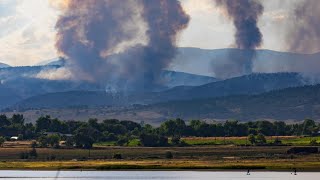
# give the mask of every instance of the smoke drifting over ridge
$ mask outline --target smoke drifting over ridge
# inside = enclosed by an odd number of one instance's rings
[[[255,55],[255,49],[261,46],[263,40],[262,37],[263,37],[257,24],[258,24],[259,17],[263,14],[264,8],[260,2],[256,0],[215,0],[216,5],[224,8],[227,14],[232,21],[236,29],[235,38],[235,46],[239,49],[246,50],[242,56],[235,55],[231,53],[229,55],[228,60],[224,61],[223,64],[217,64],[213,66],[213,70],[217,77],[222,78],[228,78],[252,73],[252,61]]]
[[[58,21],[56,25],[58,32],[56,46],[59,52],[69,60],[69,67],[74,77],[79,79],[92,81],[109,86],[118,90],[135,90],[152,89],[161,86],[160,72],[168,66],[176,53],[176,38],[180,31],[187,27],[189,21],[189,17],[183,10],[178,0],[74,0],[68,0],[67,6]]]

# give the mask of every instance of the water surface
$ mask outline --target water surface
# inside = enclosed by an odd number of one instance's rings
[[[108,171],[104,172],[98,171],[63,171],[59,172],[51,171],[0,171],[0,179],[15,179],[19,180],[34,179],[56,179],[61,180],[66,179],[70,180],[75,179],[91,180],[95,179],[126,180],[192,180],[236,180],[240,179],[259,180],[313,180],[320,179],[320,173],[298,173],[298,175],[294,175],[289,172],[251,172],[251,175],[246,175],[246,172],[216,172],[182,171]]]

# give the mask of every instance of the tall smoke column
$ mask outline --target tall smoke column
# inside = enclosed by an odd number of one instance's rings
[[[139,54],[135,57],[141,57],[134,62],[132,62],[138,64],[137,69],[133,72],[137,73],[135,82],[139,87],[143,87],[147,89],[153,88],[159,85],[161,85],[162,81],[159,77],[161,71],[169,66],[173,58],[175,57],[177,48],[176,47],[177,36],[182,30],[186,28],[189,22],[189,17],[182,8],[181,3],[177,0],[141,0],[144,7],[142,15],[144,19],[147,23],[149,27],[146,33],[149,40],[148,45],[140,50],[135,51]]]
[[[256,0],[215,0],[217,5],[225,8],[226,12],[230,19],[232,19],[236,30],[235,37],[236,43],[235,41],[236,48],[240,49],[245,50],[240,57],[236,54],[230,53],[227,61],[220,64],[214,66],[214,71],[217,76],[222,78],[226,78],[252,73],[252,61],[255,55],[255,49],[261,46],[262,42],[262,35],[257,25],[259,17],[263,14],[264,8],[260,2]]]
[[[320,13],[320,0],[305,0],[298,4],[298,5],[294,12],[294,19],[292,22],[292,26],[288,27],[289,31],[288,35],[287,40],[289,47],[288,46],[289,51],[301,53],[315,53],[320,51]]]
[[[122,88],[128,86],[132,90],[152,88],[162,82],[159,79],[161,71],[169,65],[176,52],[176,38],[179,32],[186,27],[189,21],[189,17],[184,12],[179,1],[175,0],[72,0],[68,0],[67,7],[62,15],[57,22],[58,36],[56,44],[58,51],[64,55],[69,61],[69,67],[75,77],[97,82],[101,84],[106,84],[115,83],[117,87]],[[141,39],[141,27],[146,26],[143,34],[146,36],[146,44]],[[137,42],[129,47],[128,42]]]

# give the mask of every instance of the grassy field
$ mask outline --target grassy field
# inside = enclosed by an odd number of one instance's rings
[[[222,170],[253,169],[268,170],[289,171],[296,167],[300,171],[320,171],[320,161],[307,161],[309,162],[298,160],[279,160],[275,161],[265,160],[226,160],[222,161],[194,160],[134,160],[136,161],[128,160],[118,161],[112,160],[108,161],[98,160],[91,160],[89,161],[64,161],[42,162],[0,162],[0,169],[16,169],[59,170],[77,169],[90,170],[112,170],[149,169],[158,170],[156,169],[171,170],[169,169],[176,170],[200,169],[207,170]]]
[[[194,146],[206,146],[225,145],[250,145],[250,143],[247,139],[247,137],[187,137],[180,139],[182,140],[189,145]],[[274,137],[266,137],[266,139],[268,144],[272,144],[275,140],[277,138],[281,141],[283,145],[294,146],[307,146],[311,145],[310,142],[312,140],[316,140],[319,144],[320,142],[320,137],[314,137],[292,136],[281,136],[277,137],[273,136]],[[97,143],[93,145],[96,147],[101,147],[116,146],[116,142],[112,141],[113,142],[109,142]],[[128,146],[131,147],[136,147],[140,145],[140,143],[139,139],[134,139],[129,142]],[[170,143],[170,138],[169,141]]]
[[[195,137],[190,137],[186,138],[182,138],[187,144],[192,145],[198,146],[211,145],[228,145],[226,144],[233,145],[249,145],[250,143],[247,139],[247,137],[215,137],[217,138],[213,137],[204,138],[200,137],[201,138]],[[283,145],[302,146],[306,146],[310,145],[310,140],[315,140],[320,143],[320,137],[312,137],[292,136],[281,136],[277,137],[273,136],[274,137],[266,137],[267,141],[267,143],[273,143],[276,138],[277,138],[281,141]]]
[[[155,148],[141,147],[137,147],[138,141],[134,140],[130,142],[128,147],[118,147],[114,146],[115,142],[95,144],[95,148],[90,150],[78,149],[65,149],[37,148],[37,158],[32,158],[22,159],[20,155],[31,151],[30,146],[31,142],[6,142],[0,150],[0,169],[88,169],[95,170],[128,169],[206,169],[210,170],[225,169],[244,169],[289,170],[293,168],[297,168],[304,170],[320,171],[320,154],[287,154],[287,151],[294,146],[240,146],[246,144],[246,137],[230,137],[228,138],[183,138],[183,140],[193,146],[185,147],[159,147]],[[279,137],[284,144],[290,144],[298,146],[310,145],[310,137]],[[166,155],[169,151],[173,155],[173,159],[167,159]],[[120,154],[123,159],[114,159],[114,154]],[[275,137],[267,137],[269,142],[273,141]]]

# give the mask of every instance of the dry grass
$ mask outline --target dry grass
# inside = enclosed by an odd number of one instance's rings
[[[0,148],[0,169],[91,169],[103,170],[122,169],[244,169],[248,168],[255,169],[282,170],[288,170],[294,167],[307,170],[320,170],[320,154],[302,155],[289,155],[285,152],[291,147],[251,147],[229,146],[211,146],[207,147],[181,147],[157,148],[135,147],[113,147],[94,149],[89,151],[80,149],[60,149],[38,148],[38,159],[21,160],[19,157],[20,153],[31,151],[31,148]],[[175,159],[169,160],[164,157],[167,151],[171,151]],[[120,153],[124,159],[122,160],[115,160],[111,157],[116,153]],[[49,156],[55,156],[55,161],[46,161]]]
[[[47,169],[51,170],[62,169],[77,169],[100,170],[106,170],[129,169],[206,169],[210,170],[229,169],[254,169],[277,170],[289,170],[295,168],[302,170],[311,170],[320,171],[320,162],[318,161],[287,160],[279,160],[275,161],[265,160],[221,160],[217,161],[193,160],[143,160],[127,161],[129,160],[119,161],[110,160],[108,161],[97,160],[95,161],[65,161],[43,162],[0,162],[0,169],[32,169],[43,170]]]

